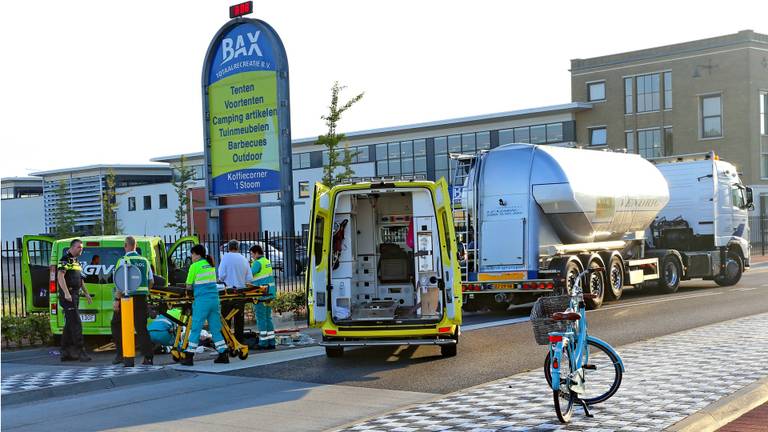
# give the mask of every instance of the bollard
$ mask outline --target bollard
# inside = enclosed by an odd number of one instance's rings
[[[134,323],[134,310],[133,299],[130,297],[121,297],[121,322],[123,359],[125,367],[133,367],[135,359],[135,346]]]

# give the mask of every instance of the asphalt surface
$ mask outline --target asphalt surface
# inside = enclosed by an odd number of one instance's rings
[[[271,365],[266,368],[253,368],[227,373],[235,376],[268,378],[297,381],[318,384],[336,384],[383,389],[435,393],[448,393],[515,374],[542,366],[547,347],[535,345],[529,322],[463,332],[459,346],[459,354],[453,358],[443,359],[437,347],[379,347],[348,350],[342,358],[316,357]],[[687,281],[676,294],[657,294],[649,290],[627,290],[621,300],[611,303],[605,303],[601,309],[589,312],[589,330],[591,334],[607,341],[616,347],[713,323],[760,313],[768,312],[768,268],[753,270],[745,274],[740,283],[732,287],[719,287],[710,281]],[[489,321],[489,317],[510,318],[510,314],[495,313],[467,317],[464,324]],[[524,309],[516,316],[526,316],[530,310]]]

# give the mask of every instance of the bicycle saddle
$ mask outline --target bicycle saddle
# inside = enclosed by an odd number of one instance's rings
[[[552,314],[552,319],[556,321],[577,321],[581,319],[581,314],[577,312],[569,311],[564,312],[559,312]]]

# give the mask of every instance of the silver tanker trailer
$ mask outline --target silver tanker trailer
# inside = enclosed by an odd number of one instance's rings
[[[676,292],[681,280],[696,277],[715,280],[724,285],[734,283],[733,255],[740,255],[738,277],[749,262],[749,245],[742,237],[744,229],[720,242],[708,241],[691,229],[698,221],[690,220],[684,224],[667,211],[663,220],[656,218],[670,203],[670,182],[681,185],[676,191],[696,184],[700,190],[729,197],[732,189],[745,190],[740,211],[746,215],[747,202],[746,189],[741,184],[733,166],[718,169],[715,162],[688,161],[682,158],[662,162],[683,164],[670,171],[678,174],[670,180],[652,163],[638,155],[614,152],[522,144],[507,144],[476,156],[453,155],[459,162],[453,190],[454,216],[459,241],[464,245],[461,260],[465,310],[483,307],[506,308],[511,304],[524,304],[561,286],[569,289],[584,267],[606,267],[606,272],[592,274],[583,286],[598,296],[587,303],[592,308],[600,307],[604,299],[618,299],[626,286],[650,282],[665,292]],[[733,218],[728,214],[728,222],[719,221],[725,231]],[[693,162],[697,164],[693,171],[680,167]],[[720,216],[711,212],[701,212],[717,220]],[[717,188],[727,188],[726,194],[719,193]],[[687,237],[688,243],[674,242]],[[708,168],[709,176],[700,177]]]

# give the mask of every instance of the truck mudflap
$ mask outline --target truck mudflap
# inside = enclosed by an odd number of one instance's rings
[[[367,339],[345,340],[341,340],[325,339],[319,343],[320,346],[329,347],[354,347],[377,346],[398,346],[411,345],[415,346],[422,345],[454,345],[458,342],[456,338],[429,338],[427,339]]]

